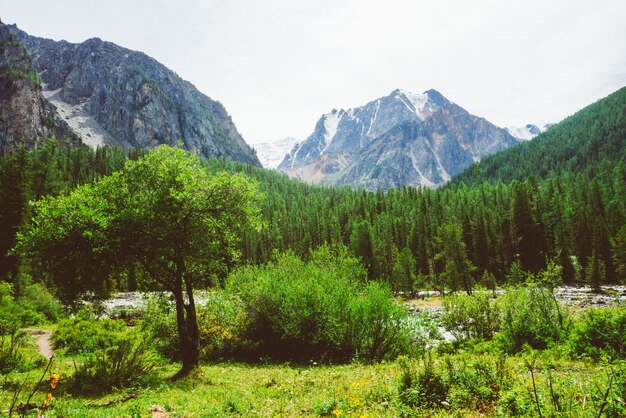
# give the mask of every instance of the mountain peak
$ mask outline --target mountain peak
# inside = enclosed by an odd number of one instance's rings
[[[406,185],[436,187],[484,156],[516,144],[516,140],[503,129],[497,127],[483,119],[471,115],[459,106],[454,105],[438,92],[432,89],[420,94],[401,89],[395,89],[387,96],[376,99],[360,107],[326,113],[318,121],[312,134],[303,141],[295,145],[277,169],[297,178],[314,183],[335,184],[346,184],[373,189],[394,187]]]

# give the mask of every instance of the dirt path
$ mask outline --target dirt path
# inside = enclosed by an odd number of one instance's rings
[[[32,329],[28,328],[23,330],[28,333],[35,338],[35,341],[39,349],[39,353],[47,359],[50,359],[54,354],[52,348],[52,344],[51,340],[52,332],[47,330],[39,329]]]

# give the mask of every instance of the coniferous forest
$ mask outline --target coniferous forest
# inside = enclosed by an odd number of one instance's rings
[[[539,138],[488,158],[456,178],[444,188],[435,190],[406,188],[375,193],[347,188],[325,188],[300,183],[275,172],[228,161],[209,160],[205,162],[210,171],[242,172],[258,181],[263,195],[262,209],[264,222],[261,229],[241,239],[243,261],[257,264],[269,261],[274,253],[289,250],[306,259],[311,250],[324,244],[345,246],[353,256],[360,258],[368,269],[368,277],[388,281],[394,290],[409,293],[419,289],[456,290],[475,283],[488,287],[493,280],[505,285],[512,267],[536,273],[552,260],[563,268],[565,284],[594,284],[617,283],[626,278],[626,262],[621,256],[626,235],[626,158],[624,142],[626,126],[626,89],[622,89],[553,127]],[[126,159],[135,159],[145,151],[102,148],[64,148],[52,141],[32,152],[18,150],[2,157],[0,168],[2,275],[16,277],[18,260],[7,253],[14,246],[17,229],[29,218],[28,201],[68,192],[78,185],[112,173],[123,166]],[[458,277],[442,274],[446,267],[437,255],[449,251],[446,234],[458,234],[471,266],[471,281],[464,285]],[[121,278],[111,285],[118,290],[128,290],[129,283]],[[595,262],[603,267],[598,274],[588,274],[588,266]]]

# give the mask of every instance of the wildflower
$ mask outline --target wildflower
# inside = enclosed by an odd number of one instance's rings
[[[335,415],[337,417],[341,416],[343,413],[343,411],[339,409],[335,409],[332,411],[333,415]]]
[[[58,375],[55,371],[51,376],[49,380],[49,385],[50,383],[51,388],[55,389],[60,379],[60,375]]]

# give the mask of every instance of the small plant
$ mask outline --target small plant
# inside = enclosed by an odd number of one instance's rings
[[[413,364],[409,361],[407,357],[400,357],[398,361],[402,371],[401,375],[400,394],[400,398],[401,402],[408,406],[423,409],[441,408],[445,406],[449,388],[443,374],[437,370],[430,354],[428,354],[424,359],[421,367],[415,369]]]
[[[114,388],[124,388],[133,385],[141,377],[149,373],[155,365],[154,359],[146,344],[141,340],[137,338],[122,340],[116,345],[89,356],[83,363],[76,366],[76,371],[71,378],[70,391],[74,393],[95,394],[106,392]]]

